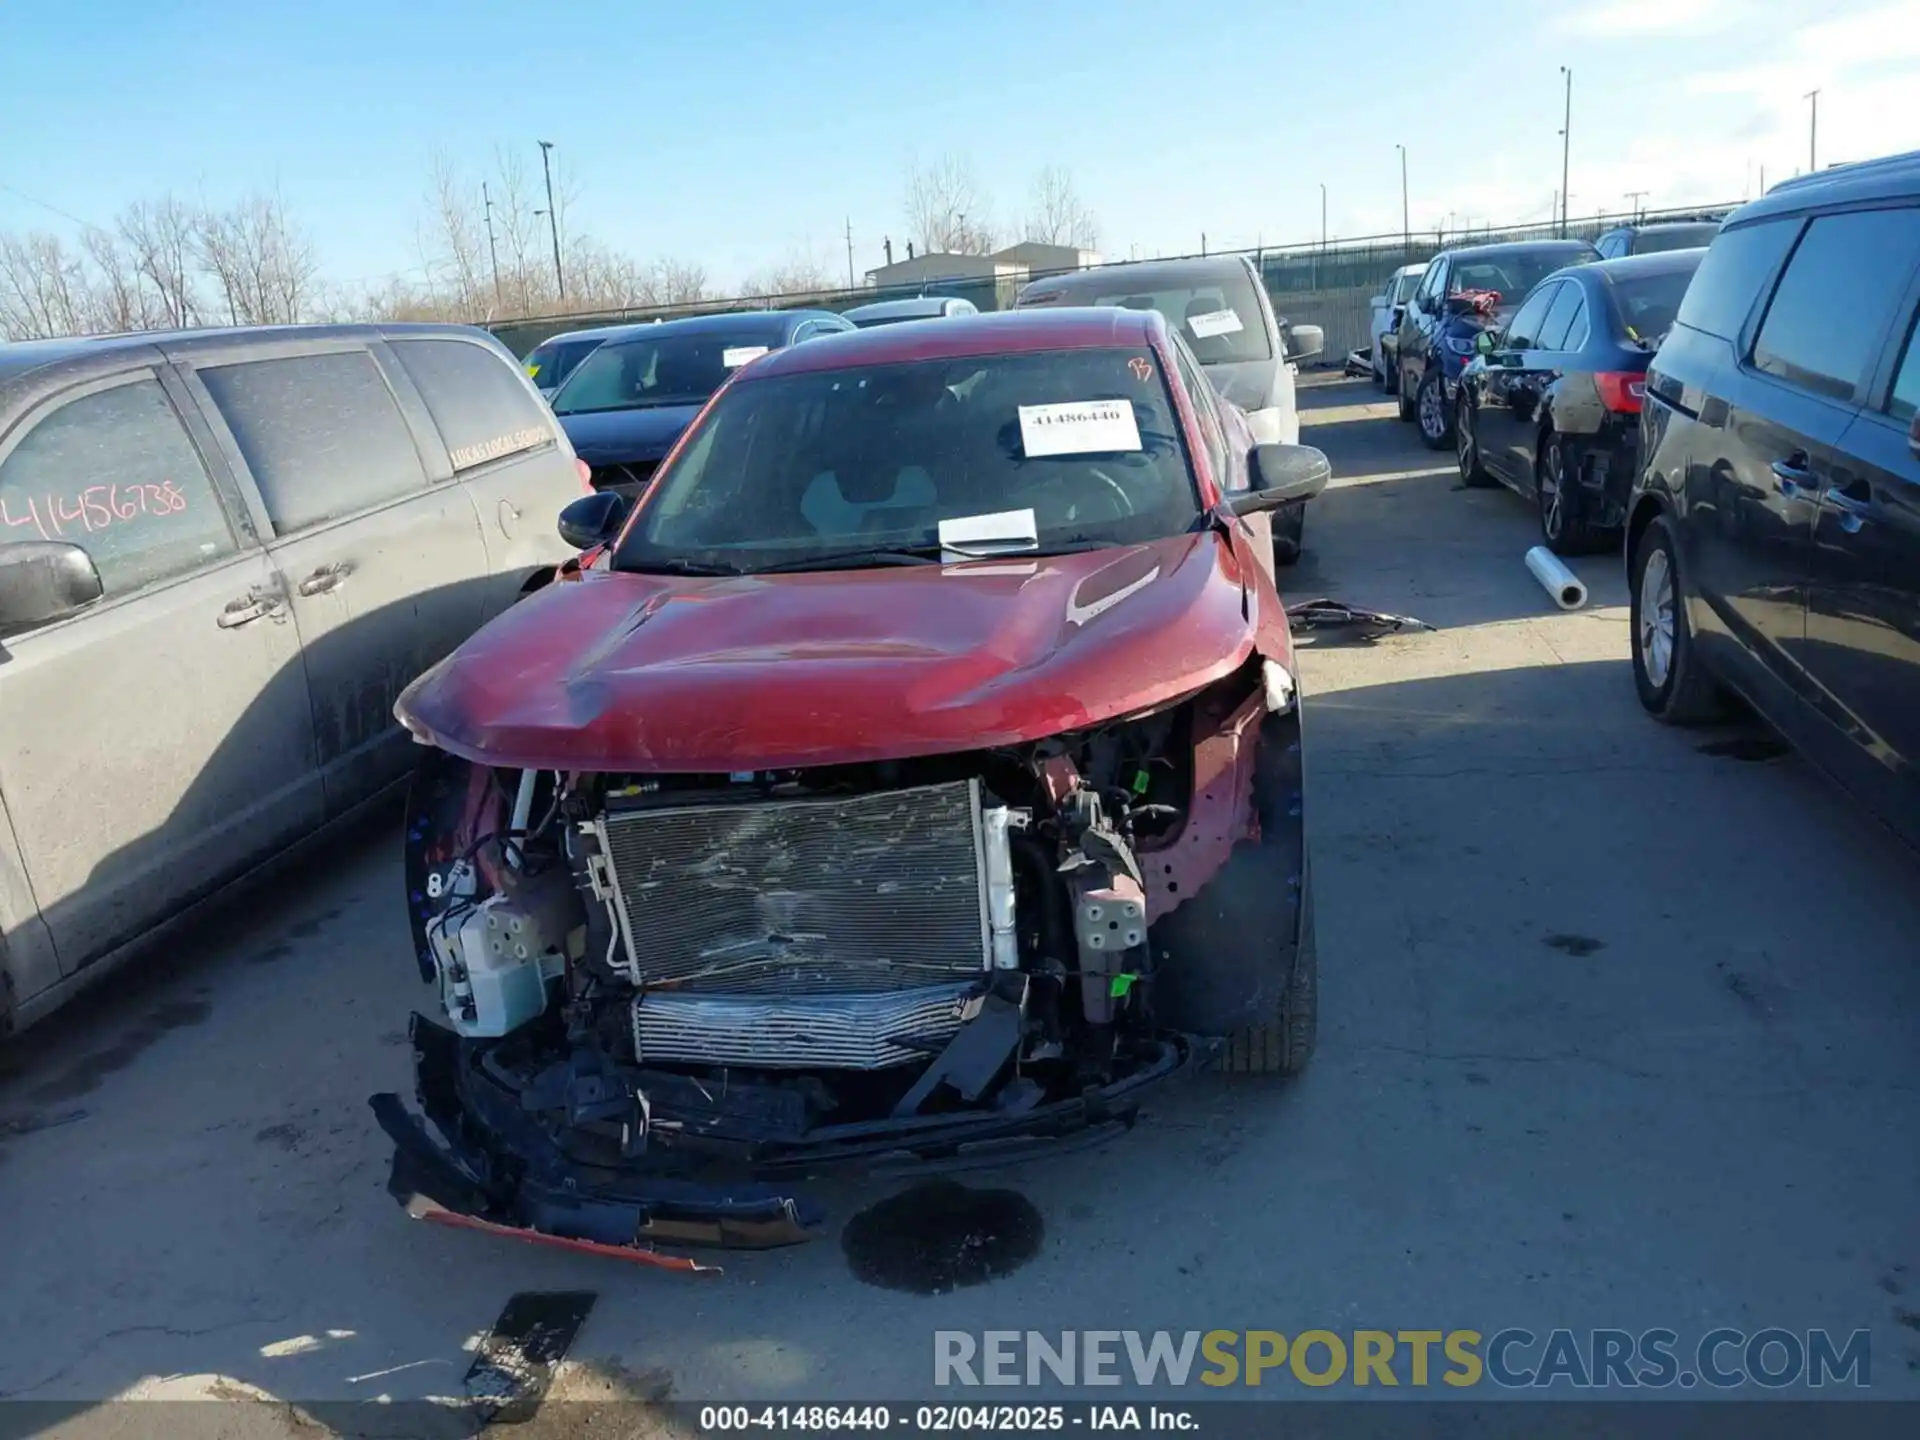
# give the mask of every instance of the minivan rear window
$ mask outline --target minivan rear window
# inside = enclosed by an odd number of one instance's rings
[[[409,372],[448,448],[454,470],[460,471],[539,446],[554,439],[554,424],[549,410],[531,393],[504,356],[484,345],[459,339],[395,339],[390,345]]]
[[[1753,366],[1814,393],[1850,400],[1874,361],[1886,322],[1905,290],[1920,255],[1920,206],[1828,214],[1814,219],[1797,246],[1776,289],[1754,345]]]
[[[1760,293],[1797,235],[1801,220],[1795,215],[1725,230],[1715,238],[1696,273],[1679,308],[1675,323],[1729,340],[1739,332]]]

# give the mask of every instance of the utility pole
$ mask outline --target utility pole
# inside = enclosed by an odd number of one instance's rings
[[[554,143],[542,140],[537,142],[542,152],[543,165],[548,203],[547,214],[550,224],[550,233],[559,299],[565,301],[564,275],[562,267],[560,245],[557,232],[557,213],[554,202],[550,162],[550,153]]]
[[[1572,73],[1569,67],[1561,66],[1560,70],[1565,78],[1565,110],[1562,129],[1560,133],[1563,140],[1563,173],[1561,191],[1560,231],[1563,239],[1566,235],[1568,214],[1568,193],[1570,150],[1570,124]]]
[[[1321,197],[1321,246],[1324,251],[1327,244],[1327,188],[1323,181],[1319,186]]]
[[[851,291],[855,286],[853,250],[850,216],[846,219],[846,238],[848,269],[848,287]]]
[[[1403,200],[1403,243],[1407,251],[1411,251],[1410,211],[1408,205],[1407,158],[1405,144],[1396,144],[1395,148],[1399,151],[1401,167]]]
[[[494,228],[492,218],[492,206],[487,182],[483,181],[483,202],[488,238],[494,288],[496,293],[496,305],[502,304],[501,288]]]
[[[1805,96],[1810,102],[1809,161],[1809,175],[1817,170],[1817,121],[1818,97],[1821,91],[1818,87],[1808,92]]]
[[[1642,190],[1639,191],[1624,192],[1624,198],[1628,199],[1632,206],[1632,216],[1637,222],[1642,212],[1641,203],[1650,192]]]

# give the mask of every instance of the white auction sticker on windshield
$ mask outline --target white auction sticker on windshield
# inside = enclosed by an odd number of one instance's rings
[[[1245,327],[1240,317],[1230,308],[1187,317],[1188,328],[1196,338],[1212,338],[1242,331]]]
[[[1036,516],[1032,508],[943,519],[938,523],[937,537],[942,546],[995,551],[1012,547],[1033,547],[1037,542]]]
[[[1122,398],[1025,406],[1017,407],[1024,452],[1027,458],[1066,455],[1141,451],[1142,444],[1132,403]]]
[[[722,360],[724,368],[731,369],[738,368],[768,353],[771,347],[762,345],[758,346],[726,347],[723,351]]]

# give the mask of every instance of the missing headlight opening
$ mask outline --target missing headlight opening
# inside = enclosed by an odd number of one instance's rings
[[[1299,716],[1288,671],[1256,656],[1225,679],[1174,705],[1031,744],[863,764],[721,774],[609,774],[491,769],[430,749],[413,787],[407,834],[409,904],[422,976],[437,989],[438,1015],[414,1017],[418,1099],[437,1136],[393,1095],[373,1102],[397,1149],[393,1190],[415,1214],[455,1213],[549,1237],[623,1246],[655,1240],[758,1245],[805,1239],[818,1213],[787,1179],[828,1166],[955,1168],[1119,1133],[1134,1122],[1142,1089],[1208,1057],[1245,1070],[1295,1071],[1311,1052],[1311,926],[1302,838]]]

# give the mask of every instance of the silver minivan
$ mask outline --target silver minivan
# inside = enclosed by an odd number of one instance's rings
[[[394,325],[235,330],[46,341],[0,346],[0,1033],[25,1026],[128,956],[149,931],[320,826],[361,806],[410,773],[410,743],[391,713],[400,690],[573,554],[555,532],[556,513],[586,488],[570,444],[522,369],[493,336],[460,326]]]

